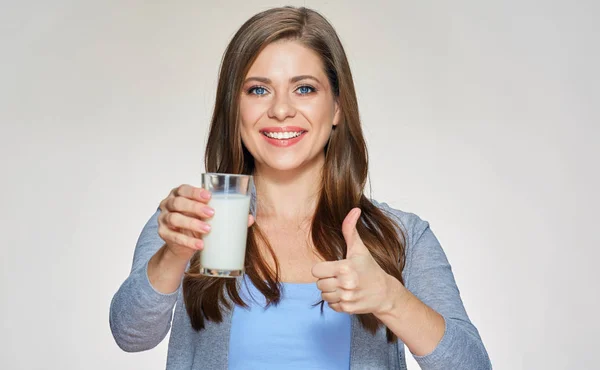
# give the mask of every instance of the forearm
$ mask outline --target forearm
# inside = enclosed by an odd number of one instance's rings
[[[398,337],[409,349],[414,354],[418,356],[423,356],[432,352],[436,347],[444,335],[445,325],[444,319],[441,315],[425,304],[415,296],[396,279],[388,274],[388,294],[385,298],[385,303],[381,312],[376,313],[377,318]]]
[[[410,350],[420,367],[425,370],[446,370],[450,369],[473,370],[487,370],[492,368],[486,349],[476,328],[470,320],[463,305],[457,285],[447,258],[439,242],[427,222],[414,215],[388,208],[389,211],[398,217],[400,224],[406,227],[408,236],[405,265],[402,274],[405,279],[406,287],[389,275],[386,281],[390,281],[390,289],[386,289],[385,297],[378,310],[381,314],[376,314],[385,325],[399,337]]]
[[[148,263],[148,278],[153,288],[163,294],[169,294],[175,292],[179,287],[188,262],[188,260],[177,256],[170,252],[165,243],[153,256]]]
[[[109,320],[112,333],[117,344],[124,350],[130,352],[142,351],[152,348],[162,341],[170,327],[172,311],[177,299],[177,290],[170,294],[164,294],[155,289],[150,282],[148,271],[150,264],[146,264],[134,269],[118,290],[111,303]]]

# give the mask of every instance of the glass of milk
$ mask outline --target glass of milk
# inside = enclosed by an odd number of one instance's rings
[[[248,218],[250,205],[252,176],[248,175],[241,175],[217,173],[202,173],[202,187],[213,194],[207,204],[215,210],[214,216],[206,221],[212,227],[209,232],[203,236],[204,247],[200,254],[200,273],[207,276],[224,277],[235,277],[243,275],[248,225]]]

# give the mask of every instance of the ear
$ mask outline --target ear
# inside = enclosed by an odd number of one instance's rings
[[[342,112],[339,103],[339,98],[336,97],[334,100],[334,109],[333,126],[337,126],[339,123],[342,117]]]

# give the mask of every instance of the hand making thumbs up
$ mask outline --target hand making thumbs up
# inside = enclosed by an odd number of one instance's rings
[[[342,226],[342,232],[347,245],[347,254],[345,260],[320,262],[314,265],[312,269],[313,276],[318,278],[317,287],[322,291],[322,299],[327,302],[334,311],[355,314],[370,313],[377,314],[387,308],[391,301],[390,292],[393,279],[398,283],[396,279],[389,275],[378,265],[361,239],[355,226],[361,214],[360,208],[353,208],[344,219]]]

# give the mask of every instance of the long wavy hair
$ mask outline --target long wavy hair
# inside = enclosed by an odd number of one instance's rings
[[[344,49],[332,25],[320,14],[307,8],[284,7],[267,10],[255,15],[242,25],[227,47],[221,64],[215,105],[205,153],[205,167],[207,171],[238,174],[253,174],[255,161],[242,142],[239,124],[239,100],[243,81],[250,67],[260,52],[271,43],[282,40],[295,40],[319,54],[343,116],[333,131],[326,146],[320,193],[311,226],[311,238],[318,254],[328,262],[345,258],[347,247],[340,228],[344,218],[353,207],[361,207],[362,213],[357,228],[359,235],[374,258],[384,271],[402,282],[402,272],[405,262],[405,234],[390,217],[375,205],[363,194],[368,174],[367,150],[361,127],[353,79]],[[206,320],[222,323],[224,309],[232,309],[225,296],[225,292],[236,305],[248,307],[239,294],[236,280],[203,276],[192,271],[199,271],[199,257],[197,253],[191,260],[190,267],[183,280],[183,293],[185,305],[193,328],[198,331],[204,328]],[[248,233],[245,264],[245,273],[266,299],[268,305],[277,304],[281,297],[279,265],[267,237],[260,229],[260,220],[256,220]],[[363,327],[374,334],[382,323],[372,314],[359,314],[358,318]],[[258,247],[262,243],[275,262],[275,269],[270,268]],[[392,343],[397,337],[386,328],[387,340]]]

